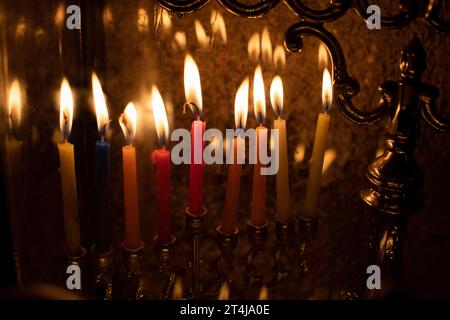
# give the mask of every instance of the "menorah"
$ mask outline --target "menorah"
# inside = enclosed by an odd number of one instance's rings
[[[363,20],[369,19],[368,0],[341,0],[331,1],[328,7],[323,9],[311,9],[300,0],[288,0],[284,3],[297,15],[300,21],[289,27],[285,34],[285,46],[288,51],[298,54],[303,49],[303,37],[311,36],[321,41],[331,57],[334,101],[342,115],[353,123],[359,125],[372,125],[387,118],[384,152],[372,161],[367,170],[367,185],[359,194],[364,203],[373,210],[373,233],[368,244],[370,256],[368,263],[380,266],[383,271],[383,294],[401,291],[404,285],[402,253],[408,219],[418,206],[418,196],[422,182],[421,171],[414,158],[415,143],[419,136],[419,128],[423,121],[432,128],[443,133],[450,133],[450,121],[440,116],[436,110],[436,101],[440,91],[431,84],[424,84],[421,79],[426,67],[426,53],[420,40],[414,36],[399,55],[399,80],[383,82],[378,89],[380,99],[378,105],[368,111],[355,105],[352,100],[360,93],[359,82],[348,74],[346,58],[338,40],[323,24],[340,19],[348,10],[355,10]],[[200,249],[200,244],[207,228],[208,211],[205,207],[200,215],[192,214],[187,206],[185,213],[185,232],[189,235],[191,252],[190,260],[186,266],[192,277],[191,285],[185,295],[186,299],[212,299],[218,296],[219,290],[224,283],[240,293],[238,297],[247,298],[248,288],[255,285],[271,287],[276,285],[278,281],[291,278],[302,279],[314,265],[309,262],[309,252],[314,249],[315,234],[320,226],[318,218],[307,217],[298,211],[292,221],[275,221],[274,229],[270,220],[261,225],[254,225],[250,220],[247,224],[247,231],[249,247],[246,256],[243,286],[238,286],[231,278],[230,271],[233,267],[236,247],[242,239],[240,230],[236,227],[234,232],[225,232],[221,225],[214,226],[217,234],[217,246],[221,255],[212,258],[216,261],[216,284],[211,291],[205,290],[202,281],[203,258],[208,254]],[[424,19],[430,28],[444,36],[450,35],[450,23],[440,17],[442,2],[430,0],[418,1],[399,1],[399,13],[381,15],[381,29],[396,29],[406,25],[417,19]],[[93,286],[103,299],[113,299],[115,290],[113,248],[100,254],[94,247],[89,250],[92,258]],[[171,235],[170,241],[162,242],[155,238],[154,254],[159,262],[158,272],[165,278],[166,284],[161,290],[161,299],[171,299],[177,273],[173,267],[179,236]],[[144,242],[136,249],[128,248],[126,244],[122,244],[123,264],[126,270],[125,285],[130,298],[142,300],[144,283],[142,278]],[[279,4],[279,0],[256,1],[249,4],[244,1],[228,0],[218,0],[220,4],[229,11],[241,17],[259,18]],[[178,16],[201,10],[209,0],[154,0],[162,7]],[[342,299],[373,299],[382,294],[369,290],[342,290],[338,297]],[[87,265],[88,250],[83,248],[76,255],[68,254],[69,264]],[[267,250],[267,238],[273,231],[276,237],[276,250]],[[20,259],[17,259],[17,274],[21,274]]]

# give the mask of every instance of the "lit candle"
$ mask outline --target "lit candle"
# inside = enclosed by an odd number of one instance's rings
[[[315,135],[313,151],[310,166],[310,171],[308,181],[303,216],[310,218],[317,216],[317,207],[319,196],[324,156],[330,120],[330,116],[328,112],[331,107],[332,101],[332,86],[331,77],[328,69],[324,69],[323,73],[322,96],[322,101],[325,112],[319,113]]]
[[[92,84],[94,101],[100,140],[96,141],[95,153],[96,169],[95,174],[96,198],[96,214],[97,212],[95,235],[96,233],[95,246],[97,252],[104,253],[110,249],[111,241],[111,233],[112,225],[110,207],[110,144],[105,139],[106,130],[109,124],[109,117],[105,99],[101,84],[95,73],[92,73]]]
[[[61,134],[63,142],[58,143],[58,147],[60,162],[61,181],[63,198],[64,221],[66,241],[66,253],[71,256],[76,256],[79,252],[81,246],[77,197],[77,190],[75,170],[74,145],[68,142],[70,135],[73,119],[73,110],[74,106],[72,92],[68,81],[64,78],[61,83],[60,96],[60,117],[59,121]]]
[[[157,235],[159,243],[168,243],[171,241],[170,196],[170,153],[167,149],[168,145],[169,126],[164,104],[161,96],[156,86],[153,86],[151,96],[151,104],[153,112],[154,120],[160,146],[160,149],[154,150],[151,156],[156,168],[156,182],[157,204]]]
[[[242,169],[242,165],[245,155],[245,138],[241,136],[233,137],[231,144],[230,152],[232,152],[233,158],[232,157],[233,162],[229,166],[227,182],[226,195],[222,227],[222,231],[228,234],[232,234],[235,232],[237,211],[240,191],[240,181]],[[247,77],[240,86],[236,94],[235,101],[235,120],[236,128],[244,130],[245,128],[248,110],[249,81]]]
[[[8,194],[10,213],[10,220],[14,251],[19,250],[19,229],[20,223],[19,221],[23,212],[23,202],[21,193],[23,192],[23,168],[24,164],[23,157],[23,141],[19,140],[18,133],[20,127],[22,115],[22,93],[18,79],[14,79],[11,85],[8,96],[9,133],[6,142],[6,156],[5,160],[8,190]]]
[[[281,118],[283,111],[283,85],[280,77],[276,76],[273,80],[270,89],[270,96],[271,104],[277,118],[274,121],[274,128],[278,130],[279,138],[279,168],[276,179],[277,199],[277,206],[276,217],[277,221],[284,222],[284,223],[289,222],[291,218],[290,205],[289,174],[287,145],[286,128],[286,120]]]
[[[122,148],[123,163],[124,193],[125,223],[125,245],[127,248],[134,249],[139,248],[141,242],[140,237],[139,212],[138,199],[138,190],[136,166],[136,153],[135,148],[132,144],[136,134],[137,120],[137,114],[135,105],[129,102],[119,120],[119,122],[128,144]]]
[[[203,137],[206,125],[206,122],[202,122],[202,114],[203,110],[201,88],[200,77],[198,68],[195,62],[191,56],[187,53],[184,68],[184,84],[186,101],[194,115],[194,120],[191,127],[191,153],[190,176],[189,201],[189,212],[194,215],[200,215],[203,211],[203,173],[204,169],[203,152],[204,144]]]
[[[256,146],[254,149],[256,153],[256,163],[253,169],[253,178],[251,212],[251,223],[255,226],[261,226],[265,224],[265,176],[261,174],[261,169],[263,165],[260,158],[260,149],[265,143],[267,148],[267,138],[268,132],[267,128],[262,125],[265,117],[265,94],[264,85],[261,67],[259,66],[255,70],[253,88],[254,99],[253,99],[255,116],[257,120],[258,126],[256,129]]]

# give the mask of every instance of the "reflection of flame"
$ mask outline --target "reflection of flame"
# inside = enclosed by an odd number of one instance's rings
[[[72,92],[68,81],[65,77],[61,82],[60,95],[60,129],[62,136],[64,140],[68,140],[71,130],[73,119],[73,111],[74,105]]]
[[[224,282],[221,287],[220,290],[218,298],[218,300],[228,300],[229,298],[229,291],[228,286],[226,282]]]
[[[327,68],[328,66],[328,51],[324,44],[322,43],[320,43],[319,47],[318,56],[318,60],[319,68],[322,70]]]
[[[187,45],[187,41],[185,32],[179,31],[177,31],[174,35],[174,43],[176,47],[180,50],[185,50]]]
[[[377,148],[376,152],[376,156],[377,158],[383,154],[384,152],[385,147],[384,149],[384,147],[381,147]]]
[[[245,129],[248,111],[248,106],[249,84],[249,79],[245,78],[238,90],[236,94],[235,101],[235,124],[237,128]]]
[[[261,37],[261,49],[263,63],[270,64],[272,63],[272,46],[270,38],[270,35],[268,30],[267,27],[264,27]]]
[[[15,33],[15,35],[16,39],[23,38],[25,34],[26,28],[26,24],[25,19],[22,15],[19,20],[16,26]]]
[[[283,46],[278,44],[274,50],[273,58],[275,67],[279,69],[283,69],[285,67],[286,59],[285,50]]]
[[[283,112],[283,84],[280,76],[275,76],[272,81],[270,89],[270,98],[271,104],[276,116],[279,117]]]
[[[149,24],[147,11],[143,8],[139,8],[138,11],[137,23],[138,25],[138,31],[143,33],[149,31]]]
[[[177,278],[175,282],[173,291],[172,295],[172,299],[175,300],[181,300],[183,297],[183,290],[182,283],[180,279],[181,278]]]
[[[324,157],[322,170],[322,174],[324,174],[328,170],[335,160],[337,155],[335,150],[331,148],[330,148],[325,151]]]
[[[22,101],[20,84],[18,79],[14,79],[11,85],[9,93],[8,102],[8,113],[10,129],[18,128],[20,126],[22,109]]]
[[[103,14],[103,18],[102,16],[104,26],[106,30],[108,30],[112,29],[114,21],[112,11],[109,5],[107,5],[104,7]],[[138,25],[139,27],[139,23],[138,21]],[[139,11],[138,14],[139,16]]]
[[[305,156],[305,144],[300,143],[302,144],[297,145],[296,150],[295,148],[294,159],[295,163],[299,163],[303,161]]]
[[[203,26],[199,20],[197,18],[194,22],[195,27],[195,31],[197,40],[200,47],[204,49],[208,48],[210,44],[210,37],[207,35],[205,30]]]
[[[256,32],[250,38],[248,44],[248,54],[252,61],[256,62],[259,60],[260,52],[260,34]]]
[[[333,92],[332,91],[332,83],[330,74],[328,70],[329,69],[324,69],[323,74],[322,95],[322,103],[325,111],[329,111],[331,107],[332,103]]]
[[[153,116],[158,137],[160,144],[165,146],[167,144],[169,132],[169,127],[168,120],[163,100],[159,91],[157,87],[153,85],[151,96],[151,104],[153,112]]]
[[[172,21],[169,13],[166,9],[159,7],[157,7],[155,14],[154,25],[155,31],[157,31],[161,28],[163,33],[166,34],[170,32],[172,28]]]
[[[222,44],[226,44],[227,42],[227,34],[225,22],[223,17],[218,11],[214,10],[213,10],[211,14],[210,23],[211,23],[212,31],[215,37],[219,36],[222,43]]]
[[[186,101],[188,102],[191,108],[192,109],[193,107],[192,105],[193,103],[198,110],[192,110],[194,112],[199,112],[201,116],[203,107],[202,102],[201,86],[199,70],[194,60],[190,54],[187,54],[185,59],[184,70],[184,85]]]
[[[136,134],[137,122],[137,113],[135,105],[131,102],[129,103],[128,103],[119,119],[119,123],[121,127],[125,137],[130,145],[131,144],[132,144]]]
[[[261,289],[258,300],[267,300],[268,298],[268,290],[266,286],[263,286]]]
[[[256,69],[254,74],[253,89],[253,93],[254,97],[253,99],[255,116],[259,125],[262,123],[265,117],[265,111],[266,107],[265,102],[265,94],[263,78],[261,67],[258,65]]]
[[[65,15],[65,7],[63,3],[60,3],[57,8],[56,11],[54,19],[57,29],[60,29],[64,23]]]
[[[92,74],[92,85],[94,101],[95,108],[97,120],[98,129],[101,137],[104,138],[105,130],[109,122],[109,117],[105,99],[101,84],[94,71]]]

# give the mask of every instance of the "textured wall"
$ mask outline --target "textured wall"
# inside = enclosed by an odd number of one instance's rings
[[[106,20],[104,89],[108,94],[108,108],[113,122],[111,131],[113,176],[113,217],[115,245],[122,240],[123,220],[121,147],[125,142],[116,120],[129,100],[139,103],[140,115],[137,142],[142,235],[149,248],[153,247],[152,237],[155,231],[155,202],[154,173],[148,156],[157,143],[147,96],[153,83],[159,87],[169,111],[171,129],[190,126],[190,115],[183,113],[183,70],[184,52],[172,50],[173,31],[186,31],[188,47],[199,67],[202,80],[204,115],[208,126],[222,129],[234,127],[233,106],[235,91],[244,77],[253,74],[255,65],[247,57],[247,42],[253,32],[260,32],[265,25],[269,28],[273,45],[282,44],[284,31],[298,19],[283,3],[262,19],[243,19],[229,13],[215,3],[210,3],[199,12],[182,17],[172,16],[172,31],[168,34],[153,31],[154,5],[152,1],[110,0],[105,2],[109,13]],[[28,173],[26,196],[27,206],[26,241],[32,245],[26,246],[25,257],[29,265],[29,277],[34,280],[59,281],[47,272],[60,263],[63,246],[63,233],[57,155],[53,131],[57,129],[57,110],[54,97],[60,81],[57,35],[53,21],[56,5],[43,6],[27,1],[20,2],[6,1],[8,26],[10,77],[16,72],[26,78],[29,99],[26,124]],[[368,127],[353,125],[334,108],[328,144],[336,151],[337,157],[325,174],[320,200],[321,222],[312,262],[312,273],[299,292],[285,284],[272,292],[273,297],[303,298],[308,297],[327,298],[328,289],[360,285],[361,260],[367,243],[368,215],[358,195],[364,185],[366,168],[383,140],[383,123]],[[450,243],[449,193],[450,174],[448,170],[450,138],[423,125],[417,144],[417,159],[424,172],[423,205],[411,219],[405,253],[406,273],[412,289],[420,298],[450,297],[448,277],[446,273],[450,265],[450,253],[445,249]],[[337,21],[326,25],[337,37],[345,53],[350,74],[359,80],[362,92],[354,101],[360,108],[369,109],[378,102],[377,86],[384,80],[397,79],[399,54],[403,46],[416,34],[422,41],[429,56],[424,81],[440,88],[439,110],[448,117],[449,85],[447,81],[449,39],[435,33],[422,21],[416,21],[399,30],[369,31],[356,13],[351,11]],[[293,161],[298,144],[305,145],[305,160],[310,158],[317,114],[321,109],[321,73],[317,65],[318,40],[308,38],[301,53],[287,55],[286,67],[280,73],[285,85],[285,106],[288,130],[292,207],[293,213],[299,213],[302,207],[308,173],[307,161]],[[205,191],[211,237],[215,236],[212,228],[219,223],[222,211],[227,170],[225,166],[213,165],[205,169]],[[200,49],[195,39],[194,19],[199,19],[208,32],[210,15],[214,7],[223,14],[227,27],[228,45],[216,43],[209,49]],[[178,238],[183,239],[184,208],[188,198],[188,166],[179,166],[172,169],[174,230]],[[243,230],[250,210],[251,184],[251,166],[246,165],[242,179],[239,225]],[[267,183],[267,198],[268,217],[273,222],[275,179],[269,176]],[[68,73],[77,78],[79,57],[68,49],[65,63]],[[90,216],[96,212],[81,212],[84,246],[90,246]],[[13,37],[14,28],[22,14],[28,23],[23,43]],[[138,31],[138,9],[144,9],[148,15],[148,31]],[[273,67],[264,67],[267,93],[274,72]],[[147,251],[148,277],[153,278],[155,261]],[[271,125],[274,115],[267,102],[267,123]],[[239,260],[245,252],[246,240],[243,236],[240,246]],[[247,127],[256,125],[251,107]],[[157,298],[156,288],[149,288],[149,297]],[[178,266],[185,262],[181,257]],[[70,36],[65,39],[70,46]],[[182,253],[184,245],[177,248]]]

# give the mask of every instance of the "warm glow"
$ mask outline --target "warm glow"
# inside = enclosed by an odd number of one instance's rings
[[[129,103],[128,103],[124,110],[119,119],[119,123],[121,127],[125,137],[130,145],[132,143],[136,135],[137,121],[137,113],[135,105],[131,102]]]
[[[220,290],[218,298],[218,300],[228,300],[229,298],[229,290],[228,286],[226,282],[224,282],[221,287]]]
[[[22,104],[21,91],[19,80],[15,78],[11,85],[9,93],[8,102],[8,115],[9,119],[10,129],[19,128],[21,120]]]
[[[328,51],[324,44],[322,43],[320,43],[319,47],[318,56],[318,60],[319,68],[322,70],[327,68],[328,66]]]
[[[184,84],[185,94],[186,100],[189,104],[194,114],[198,112],[201,113],[197,116],[201,116],[202,111],[203,107],[202,102],[201,86],[199,70],[194,60],[190,54],[187,54],[185,59],[184,70]],[[193,103],[198,110],[194,110],[194,106],[192,106]]]
[[[205,30],[203,26],[200,21],[196,19],[194,23],[195,27],[195,31],[197,40],[200,47],[204,49],[208,48],[210,45],[210,37],[207,35]]]
[[[248,107],[249,85],[249,79],[245,78],[236,93],[234,110],[235,114],[235,124],[237,128],[245,129],[248,111]]]
[[[326,173],[331,166],[335,160],[337,155],[335,150],[331,148],[330,148],[325,151],[324,157],[322,170],[322,174]]]
[[[285,67],[286,61],[285,49],[284,48],[282,45],[277,45],[275,49],[274,50],[273,58],[275,67],[279,69],[283,69]]]
[[[268,290],[266,286],[263,286],[260,291],[260,292],[258,300],[267,300],[268,298]]]
[[[181,278],[177,278],[175,282],[174,287],[172,294],[172,300],[181,300],[183,297],[183,288],[182,283],[180,279]]]
[[[258,33],[254,33],[250,38],[248,44],[248,54],[251,60],[255,62],[256,62],[259,60],[260,52],[260,34]]]
[[[263,77],[262,73],[261,66],[258,65],[255,71],[253,85],[253,96],[254,111],[258,124],[262,123],[265,117],[266,102],[265,97],[265,93]]]
[[[282,115],[283,111],[283,84],[280,76],[275,76],[272,81],[270,89],[270,98],[271,104],[276,116],[279,117]]]
[[[223,17],[218,11],[214,10],[213,10],[211,14],[211,18],[210,21],[213,33],[216,38],[219,37],[221,41],[222,44],[227,44],[227,33],[225,23],[225,21]]]
[[[174,35],[174,42],[176,47],[181,50],[185,50],[187,45],[187,41],[185,32],[179,31],[177,31]]]
[[[332,83],[330,74],[328,70],[329,69],[324,69],[323,74],[322,95],[322,103],[325,111],[329,111],[331,107],[332,103],[332,99],[333,95],[332,90]]]
[[[25,20],[25,17],[21,16],[19,19],[15,29],[15,35],[16,39],[22,39],[24,38],[27,27]]]
[[[71,130],[73,119],[73,114],[74,104],[72,92],[68,80],[64,77],[61,83],[60,94],[60,129],[63,140],[68,140]]]
[[[153,116],[158,137],[159,141],[161,145],[166,145],[168,140],[169,131],[169,127],[168,120],[163,100],[159,91],[157,87],[153,85],[151,96],[151,105],[153,112]]]
[[[172,25],[172,21],[169,13],[167,10],[163,9],[161,15],[161,23],[162,29],[164,33],[168,33],[171,31]]]
[[[137,21],[138,29],[139,32],[148,32],[149,30],[149,21],[147,11],[143,8],[139,8],[138,11]]]
[[[301,143],[296,147],[294,154],[294,159],[295,163],[301,163],[304,159],[305,155],[305,151],[306,147],[305,144]]]
[[[263,63],[270,64],[272,63],[272,46],[268,29],[265,27],[262,32],[261,39],[261,49]]]
[[[105,130],[109,122],[109,117],[106,103],[103,91],[99,80],[96,74],[92,72],[92,85],[94,101],[95,108],[98,128],[100,136],[104,139]]]
[[[65,7],[63,3],[60,3],[57,8],[56,11],[54,19],[56,27],[59,29],[61,28],[64,22],[65,14]]]

